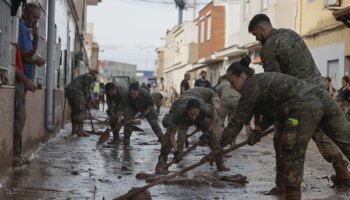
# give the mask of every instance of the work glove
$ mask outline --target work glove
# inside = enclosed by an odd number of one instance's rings
[[[211,151],[208,155],[204,156],[201,160],[205,160],[204,159],[208,160],[209,163],[212,167],[214,163],[217,159],[217,158],[223,154],[223,148],[219,146],[216,149]]]
[[[252,146],[261,140],[261,131],[254,129],[251,133],[249,137],[247,139],[248,144]]]
[[[201,142],[201,144],[209,144],[210,138],[209,132],[203,132],[203,133],[199,138]]]

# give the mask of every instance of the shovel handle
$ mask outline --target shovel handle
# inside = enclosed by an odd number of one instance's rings
[[[175,173],[161,178],[142,187],[138,188],[131,192],[129,192],[125,194],[114,199],[115,200],[124,200],[133,196],[147,189],[165,181],[173,178],[184,173],[202,165],[208,162],[209,161],[206,157],[205,159],[202,159],[198,162],[194,164],[182,169],[182,170]],[[246,141],[243,142],[231,147],[223,151],[223,155],[231,152],[249,143]],[[262,137],[263,137],[273,132],[274,132],[274,128],[270,128],[262,133],[261,136]]]

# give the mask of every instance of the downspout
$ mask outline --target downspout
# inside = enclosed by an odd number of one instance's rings
[[[54,32],[55,28],[55,1],[49,0],[48,3],[48,26],[47,47],[47,62],[46,83],[45,104],[45,129],[49,132],[54,133],[53,116],[53,100],[54,78],[54,64],[53,59],[54,55],[54,46],[55,36]]]

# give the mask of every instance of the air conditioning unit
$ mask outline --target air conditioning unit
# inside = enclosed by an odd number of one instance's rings
[[[327,7],[340,6],[341,2],[340,1],[342,0],[324,0],[324,6]]]

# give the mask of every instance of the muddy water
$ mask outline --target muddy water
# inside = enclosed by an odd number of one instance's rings
[[[139,187],[145,185],[145,180],[135,179],[136,174],[142,172],[152,174],[156,163],[160,148],[155,136],[152,132],[148,123],[144,119],[140,127],[145,130],[145,134],[140,132],[134,132],[131,141],[133,147],[129,150],[124,150],[123,145],[106,145],[95,146],[99,136],[95,135],[84,138],[80,138],[70,135],[70,124],[60,131],[57,136],[42,146],[38,152],[32,155],[31,164],[20,169],[10,170],[8,174],[0,178],[0,199],[104,199],[111,199],[125,193],[132,187]],[[207,164],[187,173],[176,180],[169,181],[165,184],[156,186],[150,189],[153,199],[163,200],[190,199],[281,199],[276,197],[264,196],[263,192],[267,191],[274,186],[274,151],[272,147],[272,137],[270,136],[253,147],[244,147],[229,155],[233,156],[226,158],[226,164],[231,168],[231,172],[216,172],[215,168]],[[303,199],[350,199],[350,193],[346,191],[336,191],[330,188],[331,184],[325,177],[333,173],[331,166],[322,159],[316,149],[314,144],[311,144],[305,165],[305,176],[303,184]],[[209,152],[208,147],[199,147],[191,153],[180,163],[169,168],[172,171],[177,171],[184,167],[199,161],[202,156]],[[241,174],[247,177],[248,184],[230,184],[219,179],[223,176],[229,176],[235,174]],[[106,117],[102,111],[94,111],[93,114],[101,119]],[[105,130],[105,126],[96,124],[94,129]],[[89,124],[86,120],[85,129],[90,129]],[[243,133],[239,140],[246,139]],[[192,138],[195,142],[198,134]],[[161,117],[164,115],[165,109],[163,109]]]

